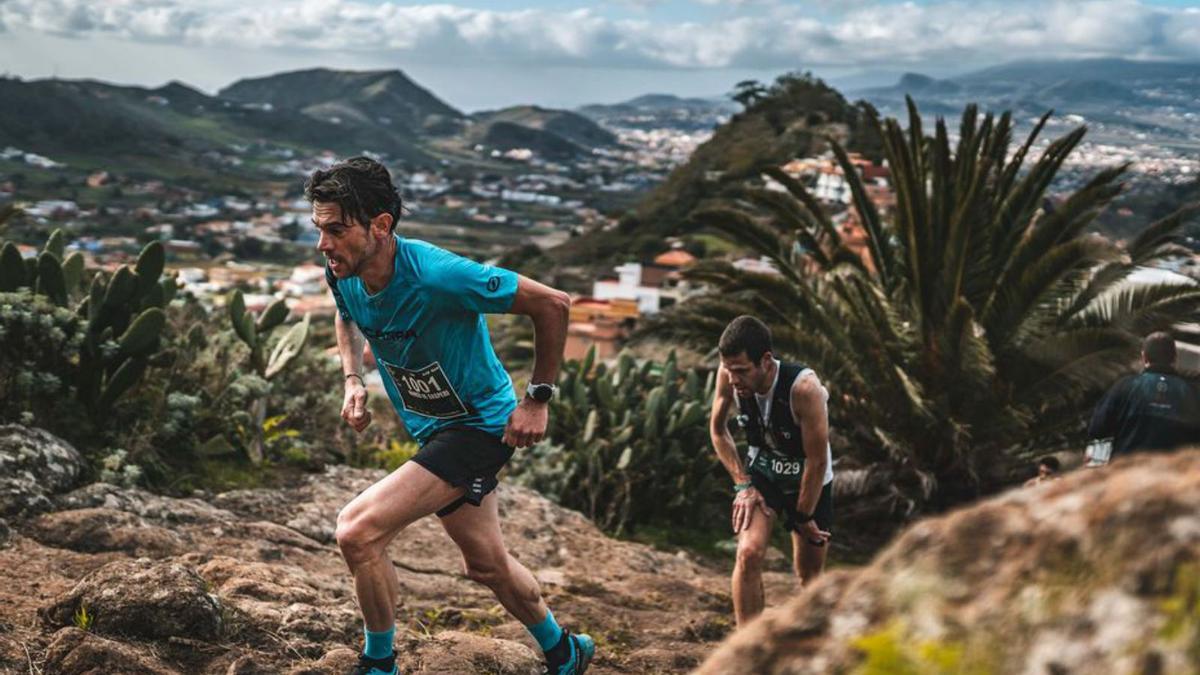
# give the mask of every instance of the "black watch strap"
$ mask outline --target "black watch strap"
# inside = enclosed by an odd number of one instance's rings
[[[531,399],[540,403],[548,402],[554,396],[557,391],[557,386],[549,383],[530,383],[527,387],[526,392],[526,396]]]
[[[789,525],[791,530],[798,532],[800,532],[800,526],[801,526],[814,519],[814,514],[804,514],[797,509],[792,511]]]

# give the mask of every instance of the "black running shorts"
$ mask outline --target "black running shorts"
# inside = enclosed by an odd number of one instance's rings
[[[498,484],[497,474],[513,455],[514,449],[504,444],[500,437],[473,427],[455,426],[440,430],[430,437],[411,460],[453,486],[464,488],[466,493],[436,512],[439,517],[444,517],[452,513],[465,503],[478,507],[486,495],[494,490]]]
[[[790,510],[794,512],[798,501],[798,483],[791,482],[786,490],[763,474],[752,469],[749,473],[753,485],[763,497],[767,505],[781,517]],[[820,529],[827,532],[832,532],[833,511],[832,482],[824,485],[813,514],[813,518]]]

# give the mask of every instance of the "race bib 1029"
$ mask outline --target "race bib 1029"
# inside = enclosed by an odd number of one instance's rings
[[[762,449],[756,455],[753,461],[753,467],[760,473],[766,476],[775,483],[785,484],[797,482],[802,478],[804,464],[803,460],[785,455],[770,449]]]

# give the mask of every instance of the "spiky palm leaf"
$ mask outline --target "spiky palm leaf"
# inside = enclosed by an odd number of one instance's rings
[[[819,204],[800,183],[771,166],[761,173],[784,190],[732,185],[692,221],[773,262],[780,276],[745,273],[726,263],[704,262],[689,274],[713,290],[649,321],[643,331],[708,350],[730,318],[750,312],[772,325],[778,352],[814,366],[830,389],[832,419],[859,460],[890,462],[894,476],[909,476],[914,503],[943,507],[1005,483],[1014,466],[1052,435],[1066,439],[1079,435],[1088,403],[1134,361],[1141,334],[1198,319],[1200,287],[1161,284],[1128,287],[1127,276],[1178,252],[1174,233],[1197,208],[1194,204],[1152,225],[1123,249],[1084,231],[1120,192],[1124,166],[1103,170],[1052,208],[1044,208],[1055,177],[1086,131],[1081,127],[1050,143],[1035,161],[1026,165],[1047,113],[1013,153],[1011,115],[980,115],[973,105],[964,110],[955,146],[941,118],[926,137],[917,108],[909,101],[907,131],[895,119],[873,120],[882,138],[898,205],[889,219],[881,218],[843,148],[832,144],[867,236],[873,272],[849,251]]]

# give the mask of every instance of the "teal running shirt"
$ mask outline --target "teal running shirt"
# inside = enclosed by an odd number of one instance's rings
[[[511,380],[492,349],[484,314],[507,312],[517,292],[518,275],[509,270],[483,265],[422,241],[405,239],[397,235],[393,277],[387,286],[376,294],[368,293],[360,277],[337,279],[327,266],[326,277],[342,319],[355,323],[367,340],[377,362],[385,388],[410,435],[421,445],[437,430],[452,426],[471,426],[500,436],[517,402]]]

